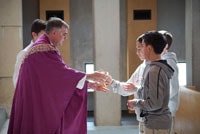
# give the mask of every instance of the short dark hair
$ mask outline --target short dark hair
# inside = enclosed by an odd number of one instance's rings
[[[57,17],[51,17],[47,22],[46,30],[45,30],[48,35],[53,29],[61,29],[63,26],[69,29],[69,25],[63,20]]]
[[[167,50],[168,49],[170,48],[173,41],[173,37],[171,33],[167,31],[163,30],[162,30],[158,31],[158,32],[164,35],[166,39],[168,46]]]
[[[46,26],[46,22],[43,20],[39,19],[35,19],[32,23],[31,28],[31,33],[34,32],[35,32],[37,35],[40,31],[45,30]]]
[[[143,40],[147,46],[150,45],[153,47],[154,51],[156,54],[160,54],[162,53],[164,48],[165,48],[167,41],[166,43],[166,39],[163,34],[160,33],[156,31],[147,31],[149,32],[145,33],[143,37],[142,36]]]

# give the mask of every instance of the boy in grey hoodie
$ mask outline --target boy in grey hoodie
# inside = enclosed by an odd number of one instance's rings
[[[145,134],[155,134],[153,133],[160,134],[169,134],[171,125],[171,116],[170,111],[168,106],[169,98],[169,81],[173,74],[173,69],[167,64],[166,60],[161,60],[161,54],[163,51],[166,45],[166,40],[164,36],[160,33],[155,31],[150,31],[146,33],[145,33],[143,37],[142,45],[143,45],[142,51],[144,59],[148,61],[143,74],[143,80],[141,86],[142,87],[138,89],[137,93],[139,98],[131,100],[129,100],[127,104],[129,109],[132,109],[137,108],[141,110],[141,114],[140,115],[145,121]]]

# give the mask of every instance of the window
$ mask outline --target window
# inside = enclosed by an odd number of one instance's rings
[[[181,86],[185,86],[187,84],[186,81],[186,63],[177,63],[177,64],[179,71],[179,85]]]
[[[85,70],[86,73],[90,73],[94,72],[94,64],[92,63],[85,63],[85,68],[84,66]],[[95,90],[91,89],[88,89],[88,92],[93,92]]]
[[[57,17],[63,20],[64,20],[64,11],[62,10],[47,10],[46,13],[46,20],[50,20],[48,19],[52,17]]]
[[[92,63],[85,63],[85,71],[86,73],[90,73],[94,72],[94,64]]]
[[[151,20],[151,10],[147,10],[149,9],[145,10],[133,10],[133,19],[136,20]]]

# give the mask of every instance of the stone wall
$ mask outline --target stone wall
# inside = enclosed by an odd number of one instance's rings
[[[22,48],[22,7],[21,0],[9,1],[5,0],[1,0],[0,3],[0,17],[1,15],[0,24],[0,107],[4,108],[6,109],[8,113],[11,106],[14,90],[12,80],[12,78],[16,56],[16,55]]]

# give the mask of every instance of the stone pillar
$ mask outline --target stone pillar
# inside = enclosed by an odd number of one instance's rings
[[[120,11],[119,5],[120,1],[118,0],[95,0],[93,1],[94,23],[94,34],[95,42],[94,40],[95,64],[95,69],[97,70],[102,69],[109,72],[113,77],[114,78],[119,80],[120,76],[119,77],[120,57],[120,16],[119,9]],[[94,107],[95,124],[98,126],[113,125],[120,125],[121,117],[121,96],[117,94],[110,92],[109,93],[95,92],[94,95],[95,100]]]
[[[21,50],[23,46],[22,41],[22,4],[21,0],[7,1],[9,0],[1,0],[0,3],[1,6],[0,11],[0,18],[1,16],[0,23],[0,107],[5,108],[9,114],[12,103],[12,101],[14,90],[12,81],[12,77],[15,63],[16,59],[16,54]]]
[[[186,0],[186,29],[185,33],[186,33],[185,39],[186,37],[186,54],[187,72],[187,85],[190,86],[196,86],[196,90],[200,90],[200,83],[199,74],[200,70],[199,66],[200,62],[200,52],[199,54],[200,48],[199,44],[200,40],[200,14],[200,1],[198,0]]]

